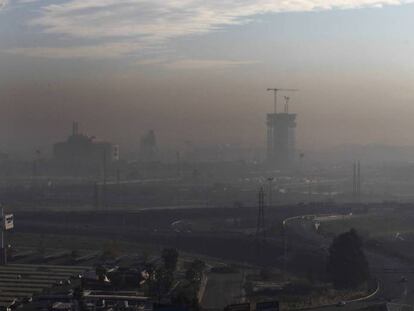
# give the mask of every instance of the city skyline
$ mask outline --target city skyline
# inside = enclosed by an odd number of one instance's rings
[[[46,146],[64,137],[71,122],[76,119],[90,132],[125,146],[138,143],[139,137],[149,129],[156,129],[162,144],[176,145],[190,139],[201,144],[230,143],[265,147],[265,114],[272,111],[272,96],[265,91],[269,87],[292,87],[302,89],[292,97],[292,111],[298,114],[298,146],[304,149],[327,148],[343,144],[365,144],[414,145],[410,132],[414,130],[410,117],[414,95],[410,87],[414,79],[412,55],[414,44],[409,31],[413,26],[414,5],[409,1],[299,1],[287,1],[280,4],[270,1],[212,1],[207,4],[196,1],[174,1],[167,4],[156,1],[49,1],[3,1],[0,12],[0,91],[2,95],[0,148],[9,151],[27,151],[39,146]]]

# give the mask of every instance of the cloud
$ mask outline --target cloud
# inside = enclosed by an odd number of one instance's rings
[[[154,58],[150,59],[143,59],[136,62],[136,65],[146,66],[149,65],[164,65],[168,62],[165,59],[161,58]]]
[[[136,65],[143,66],[151,66],[155,65],[169,69],[180,70],[217,69],[229,68],[234,67],[250,65],[261,63],[258,61],[248,60],[208,59],[187,59],[171,60],[160,58],[149,58],[147,59],[143,59],[136,62]]]
[[[142,0],[67,0],[63,3],[43,4],[40,9],[41,14],[29,22],[30,27],[39,28],[42,32],[90,42],[96,40],[90,47],[84,47],[68,48],[78,57],[84,54],[87,58],[95,48],[100,45],[104,48],[109,48],[108,52],[97,53],[103,56],[107,53],[109,57],[122,56],[142,47],[153,47],[184,36],[198,35],[210,32],[226,26],[247,23],[252,16],[269,13],[331,10],[336,9],[352,9],[368,7],[379,7],[387,5],[400,5],[414,2],[414,0],[288,0],[281,1],[277,0]],[[70,53],[62,50],[44,50],[45,54],[39,49],[21,49],[17,51],[43,55],[52,54],[71,57]],[[107,43],[101,44],[102,39]]]
[[[111,43],[92,45],[61,47],[43,47],[21,48],[7,49],[3,52],[20,55],[28,55],[36,57],[55,59],[111,59],[120,57],[122,54],[124,56],[137,51],[141,49],[141,45],[138,43],[123,42],[125,43]]]
[[[6,6],[7,2],[7,0],[0,0],[0,10],[4,8]]]
[[[240,66],[247,65],[257,64],[257,61],[246,61],[224,60],[207,59],[202,60],[194,59],[188,59],[184,60],[178,60],[164,65],[168,68],[173,69],[182,69],[186,70],[201,69],[206,69],[223,68]]]
[[[15,5],[21,5],[25,4],[34,3],[40,0],[0,0],[0,9],[4,8],[10,4],[11,3]]]
[[[337,9],[347,9],[367,7],[376,7],[386,5],[395,5],[413,2],[412,0],[290,0],[283,1],[267,0],[171,0],[167,1],[163,0],[70,0],[62,4],[54,4],[43,6],[43,15],[30,23],[33,25],[42,27],[45,32],[63,34],[74,37],[91,38],[135,37],[144,40],[153,40],[160,41],[186,35],[205,33],[223,26],[245,23],[250,16],[267,13],[328,10]]]

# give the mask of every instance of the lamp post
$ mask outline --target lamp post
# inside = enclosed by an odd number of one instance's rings
[[[273,192],[272,183],[274,179],[273,177],[270,177],[266,180],[268,180],[268,206],[271,207],[272,205],[272,196]]]

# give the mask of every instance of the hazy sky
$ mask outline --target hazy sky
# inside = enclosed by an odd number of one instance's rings
[[[302,91],[291,96],[291,110],[298,113],[298,143],[300,149],[314,149],[349,143],[377,143],[414,146],[414,38],[414,1],[380,0],[272,0],[70,0],[58,1],[36,0],[0,0],[0,149],[6,151],[28,151],[38,148],[47,149],[52,142],[64,138],[69,131],[71,120],[79,120],[83,132],[119,143],[129,150],[138,145],[139,137],[148,129],[154,129],[163,144],[173,146],[191,140],[197,144],[232,143],[263,146],[265,139],[265,112],[272,110],[272,98],[266,87],[295,87]]]

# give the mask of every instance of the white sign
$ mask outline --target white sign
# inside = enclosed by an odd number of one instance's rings
[[[4,222],[3,227],[4,225],[4,230],[6,230],[13,229],[14,227],[14,219],[13,214],[6,214],[4,217]]]

